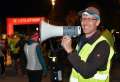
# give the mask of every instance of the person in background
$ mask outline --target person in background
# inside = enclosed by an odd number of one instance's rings
[[[99,9],[95,6],[91,5],[84,10],[79,12],[79,16],[82,16],[80,17],[81,25],[82,29],[84,34],[80,36],[83,38],[79,38],[79,43],[77,45],[76,49],[74,50],[71,45],[72,45],[72,42],[70,37],[68,36],[64,36],[62,40],[61,44],[67,53],[68,54],[68,58],[73,67],[72,70],[72,72],[70,78],[70,82],[109,82],[109,76],[110,78],[109,71],[110,73],[111,60],[114,54],[114,52],[113,45],[112,47],[110,40],[105,37],[102,34],[98,29],[99,26],[101,21],[101,18]]]
[[[0,59],[1,71],[1,76],[4,76],[5,72],[5,68],[4,61],[4,55],[0,47]]]
[[[113,35],[112,34],[108,29],[103,29],[105,30],[101,30],[103,36],[109,40],[112,46],[114,46],[114,44],[115,40]],[[105,27],[104,26],[104,28],[105,28]]]
[[[36,37],[38,36],[35,34],[33,35],[32,35],[24,46],[24,50],[26,57],[27,61],[26,70],[27,68],[27,73],[29,81],[30,82],[41,82],[43,73],[46,74],[47,72],[47,70],[44,58],[43,59],[43,54],[42,54],[40,46],[38,42],[37,43],[38,39]]]
[[[78,25],[78,18],[79,18],[75,10],[70,10],[67,15],[65,19],[66,25],[70,26],[77,25]]]
[[[25,37],[24,36],[20,36],[20,39],[17,43],[15,47],[18,48],[19,48],[18,55],[19,53],[19,61],[20,67],[19,65],[20,73],[21,75],[25,76],[26,74],[26,68],[25,70],[26,64],[26,57],[24,51],[24,46],[26,42]]]
[[[5,47],[4,40],[3,42],[1,35],[0,38],[0,61],[1,73],[0,75],[3,76],[5,75],[5,67],[4,60],[5,56],[3,52],[3,50]]]

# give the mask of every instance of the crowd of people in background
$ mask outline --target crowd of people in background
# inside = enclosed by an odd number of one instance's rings
[[[12,70],[15,70],[15,74],[20,74],[18,75],[26,73],[25,72],[25,60],[26,62],[24,55],[25,57],[23,49],[24,47],[24,45],[26,41],[25,39],[27,36],[24,37],[19,35],[20,34],[16,34],[10,37],[6,37],[5,35],[5,39],[3,36],[1,36],[0,41],[1,48],[0,46],[1,54],[0,52],[1,58],[3,58],[1,61],[0,59],[1,63],[1,69],[2,67],[1,71],[2,69],[4,70],[0,72],[3,72],[2,75],[5,75],[5,67],[7,66],[11,66],[12,65],[14,69]]]
[[[24,51],[24,44],[27,42],[29,35],[20,35],[19,33],[15,33],[15,34],[11,36],[7,36],[6,34],[1,34],[0,37],[0,78],[6,77],[6,68],[11,67],[12,67],[13,73],[16,77],[16,75],[22,76],[26,76],[26,64],[27,62]]]

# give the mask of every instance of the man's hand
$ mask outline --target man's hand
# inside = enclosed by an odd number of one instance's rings
[[[68,54],[72,52],[73,51],[72,46],[72,39],[68,36],[63,36],[61,44],[62,46]]]

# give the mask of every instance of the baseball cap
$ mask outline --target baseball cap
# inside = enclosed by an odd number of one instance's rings
[[[100,13],[98,9],[94,7],[89,7],[84,10],[78,12],[78,15],[81,16],[85,15],[88,16],[92,16],[97,17],[95,18],[99,20],[100,18]]]

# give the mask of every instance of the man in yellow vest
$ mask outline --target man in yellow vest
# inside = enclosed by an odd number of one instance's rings
[[[72,41],[70,37],[68,36],[64,36],[62,40],[61,44],[65,50],[68,54],[68,58],[73,67],[72,70],[69,82],[109,82],[109,73],[110,69],[111,59],[114,53],[114,50],[112,44],[111,45],[112,37],[111,40],[107,38],[98,30],[98,26],[99,26],[101,21],[100,18],[100,12],[98,8],[94,6],[90,6],[83,11],[79,13],[80,16],[81,26],[84,33],[84,34],[80,36],[79,42],[76,48],[76,50],[73,49],[71,45],[72,45]]]

